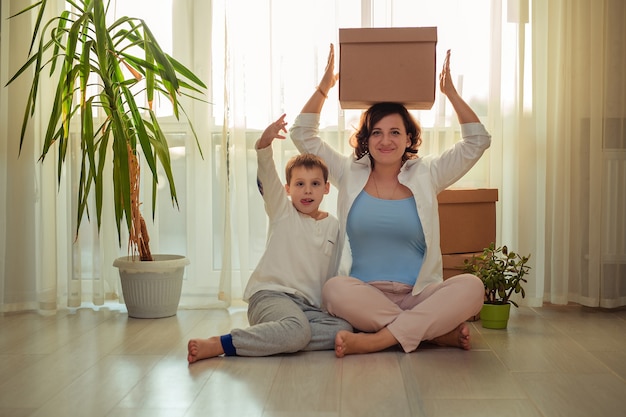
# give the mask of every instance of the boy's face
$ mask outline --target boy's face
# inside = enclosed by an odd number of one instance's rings
[[[295,208],[302,213],[315,218],[317,214],[324,195],[329,193],[330,184],[324,181],[322,169],[318,167],[308,169],[302,166],[292,168],[291,180],[290,183],[285,185],[285,189],[290,197]]]

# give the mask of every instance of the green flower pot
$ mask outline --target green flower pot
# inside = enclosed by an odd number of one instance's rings
[[[482,323],[482,327],[492,329],[504,329],[507,327],[510,311],[511,303],[505,304],[483,304],[480,314],[480,318]]]

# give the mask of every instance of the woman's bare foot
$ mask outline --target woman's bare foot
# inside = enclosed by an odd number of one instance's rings
[[[386,327],[376,333],[354,333],[343,330],[338,332],[335,339],[335,355],[340,358],[350,354],[360,354],[377,352],[398,344],[398,342]]]
[[[349,346],[351,346],[350,340],[351,340],[354,333],[342,330],[336,334],[335,343],[335,351],[336,357],[341,358],[350,353],[349,350]]]
[[[463,322],[456,328],[450,332],[441,336],[434,338],[430,342],[440,346],[453,347],[458,347],[465,350],[471,350],[470,337],[470,330],[467,324]]]
[[[188,343],[188,361],[190,364],[200,360],[219,356],[225,353],[224,352],[219,335],[206,339],[190,339]]]

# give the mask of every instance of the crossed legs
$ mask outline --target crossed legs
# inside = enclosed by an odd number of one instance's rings
[[[464,321],[479,311],[483,301],[483,283],[471,274],[463,274],[440,283],[429,286],[416,296],[411,295],[411,286],[388,282],[365,283],[352,277],[335,277],[328,281],[323,290],[323,296],[328,311],[332,314],[345,319],[362,332],[354,333],[343,331],[338,332],[335,338],[335,352],[338,358],[348,354],[376,352],[398,344],[407,352],[414,351],[421,342],[425,341],[442,346],[452,346],[467,350],[471,348],[469,327]]]

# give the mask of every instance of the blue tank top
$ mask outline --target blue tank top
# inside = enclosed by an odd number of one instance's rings
[[[373,197],[362,190],[355,200],[350,210],[347,220],[347,232],[352,253],[352,265],[350,275],[366,282],[377,281],[387,281],[400,282],[413,286],[421,268],[426,247],[422,225],[419,219],[414,198],[412,197],[400,200],[384,200]]]

